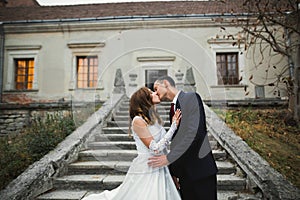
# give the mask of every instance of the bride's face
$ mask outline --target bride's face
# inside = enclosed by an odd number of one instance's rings
[[[157,92],[152,92],[151,95],[152,100],[153,104],[157,104],[160,103],[160,99],[158,95],[157,96]]]

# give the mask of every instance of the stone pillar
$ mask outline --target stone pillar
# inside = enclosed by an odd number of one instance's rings
[[[114,82],[114,86],[113,93],[118,94],[124,93],[126,92],[125,87],[124,78],[123,80],[122,72],[120,68],[119,67],[116,71],[116,73]]]
[[[138,75],[134,73],[130,73],[132,74],[129,74],[130,81],[128,89],[129,93],[128,96],[130,96],[136,91],[138,84],[137,85],[136,80]]]
[[[184,73],[182,73],[179,69],[178,72],[175,73],[176,83],[176,88],[180,90],[184,90],[184,86],[183,79]]]
[[[195,82],[193,71],[191,66],[190,68],[187,69],[185,77],[184,86],[184,91],[189,92],[194,92],[196,91]]]

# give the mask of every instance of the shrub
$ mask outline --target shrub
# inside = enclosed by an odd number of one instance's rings
[[[0,174],[0,190],[5,188],[8,183],[14,179],[20,174],[31,164],[36,161],[40,159],[46,154],[53,149],[68,135],[74,131],[76,127],[71,114],[65,115],[61,112],[56,112],[52,114],[48,114],[43,118],[38,116],[34,117],[29,126],[25,128],[23,132],[15,136],[9,136],[0,138],[0,167],[1,165]]]

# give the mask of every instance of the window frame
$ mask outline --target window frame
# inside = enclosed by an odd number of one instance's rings
[[[8,91],[27,92],[38,91],[39,86],[38,85],[38,80],[39,62],[38,57],[41,46],[37,45],[35,46],[7,46],[6,49],[8,60],[7,64],[6,79],[4,87],[4,91]],[[34,61],[34,71],[33,78],[32,89],[28,90],[16,90],[15,80],[16,76],[16,72],[15,61],[18,59],[33,59]]]
[[[34,78],[34,69],[35,67],[34,58],[19,58],[14,60],[15,66],[15,80],[14,85],[15,90],[19,91],[23,91],[32,90]],[[22,70],[20,64],[19,66],[19,61],[24,62],[25,62],[25,69],[24,67],[25,72],[24,75],[18,73]],[[22,77],[24,77],[22,82],[18,82],[18,79]],[[30,67],[31,68],[33,68],[33,72],[31,75],[30,71]],[[30,65],[30,61],[34,62],[32,67]],[[28,77],[32,76],[32,81],[29,81],[30,78]],[[20,85],[21,89],[17,88],[20,87],[17,85]],[[31,85],[31,87],[28,86]]]
[[[71,42],[67,44],[69,48],[70,52],[71,60],[72,64],[71,71],[71,76],[69,82],[69,89],[70,91],[77,90],[89,90],[93,89],[99,90],[103,90],[102,82],[101,80],[97,80],[97,84],[95,87],[91,88],[78,88],[77,85],[77,57],[86,57],[97,56],[98,60],[98,79],[100,76],[101,71],[100,64],[100,49],[104,47],[106,43],[100,42],[85,42],[78,41],[74,42]]]
[[[239,83],[239,68],[238,52],[216,52],[216,61],[217,73],[218,85],[238,85]],[[235,76],[231,76],[229,67],[234,65],[235,67],[234,71]],[[235,61],[229,61],[229,56],[233,56],[235,57]],[[225,76],[222,71],[223,63],[225,66]],[[221,59],[219,62],[218,57],[220,56],[224,56],[224,63],[222,59],[223,58],[219,58]]]
[[[216,75],[215,80],[215,86],[211,86],[214,87],[243,87],[248,84],[247,83],[245,77],[245,68],[244,45],[242,42],[239,46],[237,45],[234,46],[233,43],[237,41],[233,40],[213,39],[209,39],[208,42],[213,53],[213,58],[215,62],[215,71]],[[219,85],[218,82],[218,77],[217,72],[218,74],[217,61],[217,56],[216,58],[217,53],[237,53],[238,55],[238,77],[239,81],[238,84],[228,85]]]
[[[89,85],[91,79],[90,75],[93,76],[95,75],[95,71],[92,75],[90,73],[92,65],[91,67],[90,62],[91,64],[91,59],[97,59],[96,70],[97,68],[97,76],[98,77],[99,72],[98,67],[99,63],[99,59],[97,55],[90,55],[86,56],[76,56],[76,88],[79,89],[93,89],[97,88],[97,84],[98,78],[95,80],[94,79],[91,81],[95,82],[93,87]],[[85,87],[79,87],[79,79],[78,81],[79,73],[79,59],[87,59],[87,80],[81,80],[83,81],[87,81],[87,86]],[[93,67],[95,67],[94,65]]]

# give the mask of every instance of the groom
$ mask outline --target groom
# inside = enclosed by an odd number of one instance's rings
[[[206,200],[217,200],[217,178],[216,180],[217,169],[215,161],[213,157],[207,135],[205,114],[203,105],[200,95],[194,92],[186,93],[177,89],[174,81],[171,77],[167,76],[154,81],[154,89],[162,101],[172,101],[175,105],[173,109],[180,109],[182,114],[182,118],[177,130],[174,135],[171,144],[171,151],[166,155],[156,156],[149,158],[149,166],[158,167],[169,165],[171,175],[177,177],[179,181],[181,195],[183,200],[197,200],[201,199]]]

